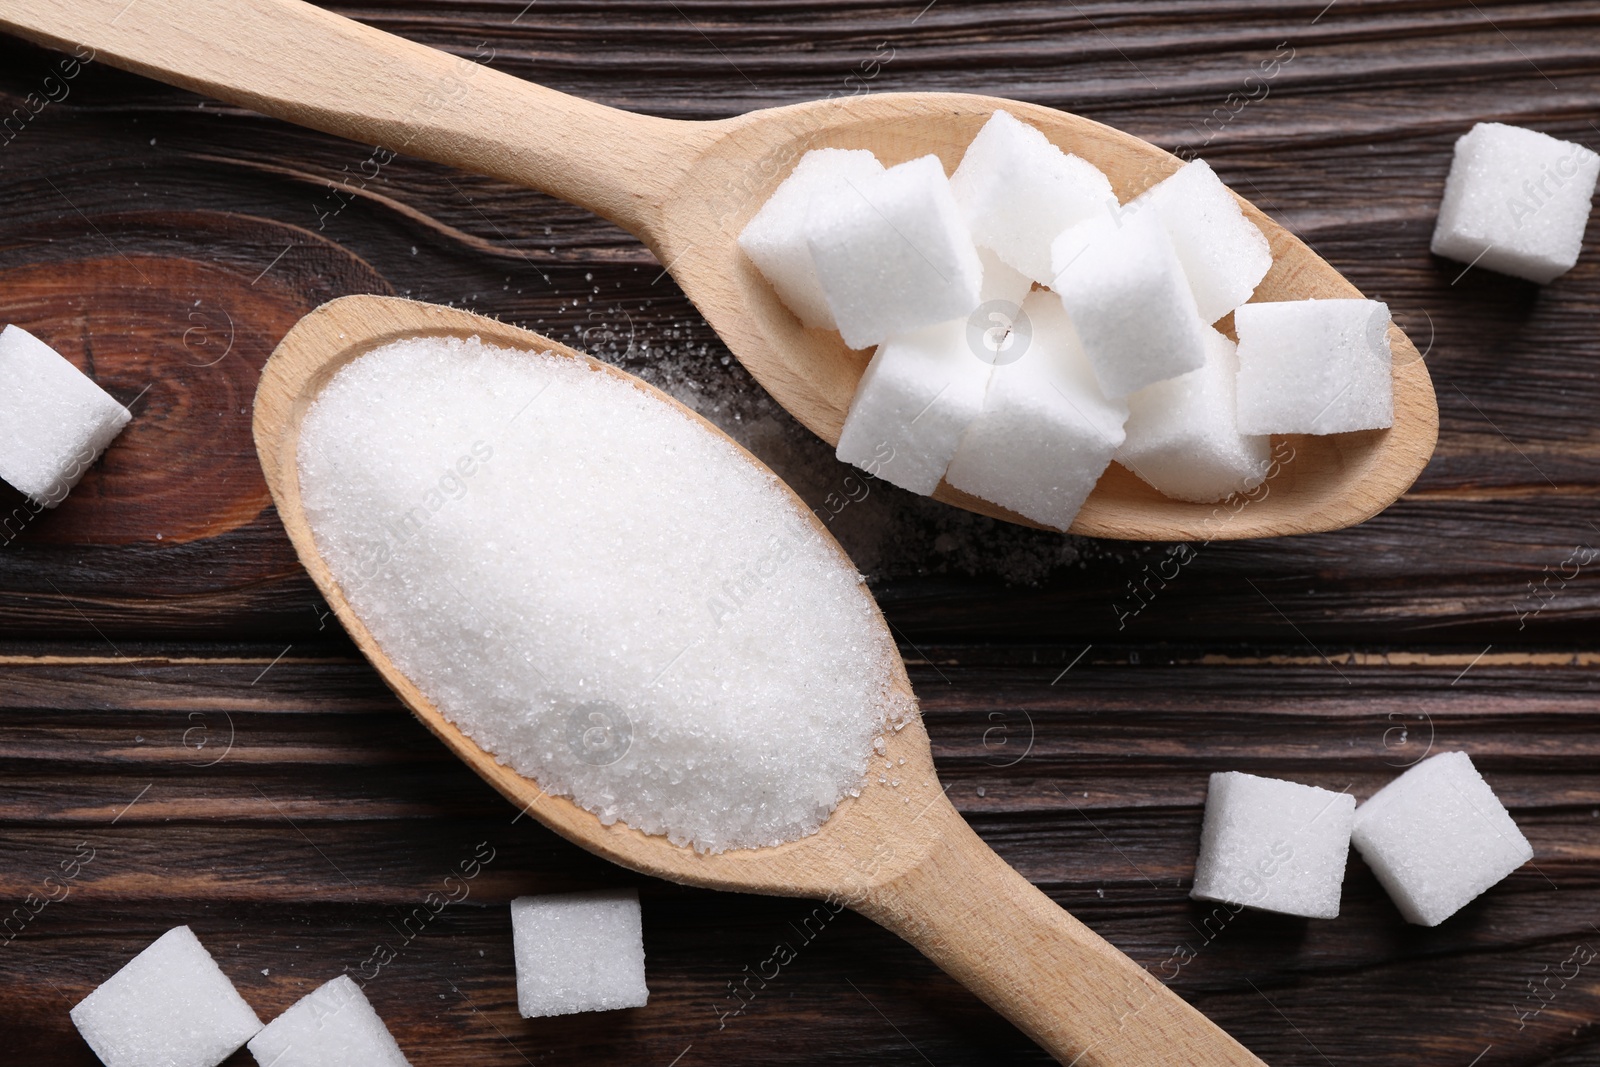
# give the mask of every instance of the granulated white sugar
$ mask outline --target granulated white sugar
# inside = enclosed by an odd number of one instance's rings
[[[409,1067],[409,1062],[362,990],[348,975],[340,975],[309,993],[279,1015],[247,1044],[250,1052],[260,1067]]]
[[[70,1016],[77,1029],[106,1067],[216,1067],[262,1028],[259,1020],[187,925],[167,931],[70,1010]]]
[[[519,897],[511,903],[519,1012],[529,1018],[644,1006],[648,1002],[640,904],[636,890],[608,890],[578,893]]]
[[[776,844],[813,833],[844,796],[859,791],[875,738],[914,711],[892,688],[899,656],[860,577],[776,479],[677,407],[617,376],[556,355],[501,351],[472,340],[427,338],[397,342],[368,353],[337,372],[304,416],[298,454],[302,501],[319,549],[346,596],[384,651],[450,720],[504,763],[601,817],[707,851]]]
[[[61,503],[91,465],[130,420],[128,410],[51,347],[13,324],[0,332],[0,477],[36,502],[50,508]]]
[[[1356,804],[1350,794],[1238,772],[1211,774],[1192,897],[1312,918],[1337,918]]]
[[[1574,266],[1580,251],[1600,168],[1600,156],[1586,147],[1523,128],[1496,123],[1479,123],[1457,141],[1430,248],[1436,254],[1540,283],[1547,283]]]
[[[1352,841],[1409,923],[1436,926],[1532,858],[1533,848],[1465,752],[1447,752],[1421,761],[1369,798],[1356,810]]]

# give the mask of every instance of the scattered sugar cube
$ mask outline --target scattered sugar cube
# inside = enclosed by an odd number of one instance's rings
[[[969,145],[950,183],[976,243],[995,251],[1002,260],[1034,281],[1048,285],[1053,277],[1050,241],[1067,227],[1115,207],[1118,201],[1106,176],[1091,164],[1052,145],[1042,132],[1003,111],[996,111]]]
[[[969,321],[958,319],[892,337],[879,346],[857,388],[839,440],[836,456],[912,492],[928,495],[937,487],[967,427],[981,413],[991,366],[969,342]]]
[[[979,303],[982,266],[939,159],[930,154],[863,178],[847,180],[840,194],[811,200],[805,232],[821,286],[845,342],[854,349],[880,343],[889,336],[969,314]]]
[[[1108,397],[1123,397],[1150,384],[1197,369],[1205,363],[1205,327],[1173,245],[1153,211],[1094,218],[1066,230],[1053,242],[1054,287],[1072,320],[1100,386]]]
[[[1479,123],[1457,141],[1432,241],[1434,254],[1544,284],[1573,268],[1579,254],[1600,167],[1600,157],[1584,146],[1525,129],[1497,123]]]
[[[75,1026],[105,1067],[216,1067],[262,1028],[259,1020],[188,926],[179,926],[161,936],[75,1006],[69,1014]]]
[[[635,889],[521,897],[511,903],[516,962],[519,1011],[526,1018],[644,1006],[647,1002],[640,904]]]
[[[1312,918],[1337,918],[1356,804],[1350,795],[1301,784],[1236,772],[1211,774],[1192,897]]]
[[[1533,857],[1533,848],[1464,752],[1447,752],[1422,760],[1358,807],[1351,841],[1409,922],[1427,926],[1438,925]]]
[[[1201,368],[1145,387],[1127,398],[1130,412],[1125,428],[1126,438],[1115,457],[1120,463],[1166,496],[1185,501],[1212,502],[1255,487],[1265,478],[1271,459],[1271,436],[1241,434],[1237,428],[1235,391],[1238,365],[1235,344],[1209,326],[1205,331],[1206,363]]]
[[[1248,300],[1273,263],[1269,242],[1257,226],[1245,217],[1236,198],[1203,160],[1193,160],[1131,202],[1125,210],[1132,212],[1148,209],[1154,213],[1168,233],[1191,288],[1202,321],[1212,324]]]
[[[991,374],[982,412],[966,431],[944,477],[954,487],[1053,528],[1067,530],[1122,440],[1128,409],[1124,402],[1107,399],[1099,388],[1070,320],[1053,293],[1038,291],[1022,303],[1030,333],[1026,349],[1011,362],[997,362]]]
[[[65,358],[18,326],[8,324],[0,334],[0,477],[36,502],[48,507],[56,507],[131,418],[126,409]]]
[[[260,1067],[410,1067],[407,1059],[357,983],[346,975],[340,975],[298,1000],[249,1041],[248,1048]]]
[[[1393,420],[1391,353],[1388,339],[1389,311],[1382,302],[1356,299],[1330,299],[1245,304],[1235,311],[1238,354],[1237,417],[1240,431],[1251,434],[1292,433],[1321,434],[1389,427]]]
[[[850,191],[845,181],[859,181],[884,170],[870,151],[825,148],[807,152],[738,236],[738,244],[775,289],[780,298],[806,327],[836,329],[836,324],[821,287],[804,233],[806,215],[813,198],[820,195],[834,199]]]

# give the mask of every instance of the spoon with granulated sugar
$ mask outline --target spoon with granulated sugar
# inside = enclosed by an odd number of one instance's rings
[[[577,845],[644,874],[707,888],[826,899],[864,914],[911,943],[1065,1063],[1119,1067],[1178,1062],[1204,1067],[1243,1067],[1261,1062],[1146,971],[1056,905],[982,843],[945,796],[894,640],[851,563],[811,511],[755,459],[704,420],[640,380],[537,335],[459,310],[385,297],[351,296],[325,304],[291,329],[263,370],[255,403],[254,435],[268,485],[299,557],[359,647],[410,709],[467,764],[513,803]],[[631,828],[616,812],[668,776],[644,776],[626,759],[662,738],[705,737],[699,726],[719,712],[695,703],[694,672],[710,674],[713,690],[740,676],[720,646],[687,666],[668,659],[683,638],[651,640],[684,620],[715,642],[719,630],[744,630],[758,682],[781,660],[811,655],[793,646],[846,631],[828,671],[874,679],[870,685],[842,690],[875,717],[853,736],[870,768],[817,817],[817,786],[805,779],[795,795],[819,822],[760,847],[692,848]],[[753,786],[711,782],[704,802],[742,820],[738,789],[755,789],[763,809],[781,806],[791,775],[805,776],[810,753],[837,747],[807,739],[833,728],[827,707],[808,731],[787,731],[793,687],[761,688],[749,681],[751,707],[729,697],[736,723],[695,759],[659,745],[669,772],[751,745],[768,758],[735,759],[732,775],[750,768]],[[562,735],[520,748],[496,723],[522,723],[573,658],[588,655],[621,663],[634,681],[618,683],[613,665],[581,666],[582,711],[602,689],[618,707],[638,696],[626,743],[604,759],[581,758],[589,738],[568,738],[579,763],[558,753],[552,774],[577,775],[555,795],[511,765],[550,758]],[[704,572],[690,570],[691,589],[722,590],[743,532],[702,511],[696,491],[719,507],[740,479],[755,487],[749,525],[764,545],[776,512],[798,525],[776,536],[784,551],[756,554],[739,614],[712,618],[655,572],[671,566],[652,551],[676,530],[680,552],[694,551],[699,526],[713,524]],[[394,554],[355,556],[374,508],[362,492],[378,483],[401,487],[380,534]],[[618,587],[661,586],[668,598],[659,604],[603,589],[610,571],[626,572]],[[412,439],[435,434],[444,442],[427,461],[406,453]],[[476,660],[499,667],[480,689],[460,680]],[[584,496],[585,479],[633,479],[635,496],[599,486]],[[503,376],[524,364],[546,377],[508,390]],[[396,600],[376,611],[387,590],[411,597],[437,586],[439,601]],[[585,788],[601,793],[610,821],[579,805]],[[531,493],[551,515],[507,514]],[[629,635],[629,656],[610,657],[612,632]],[[420,338],[444,351],[399,359]],[[518,675],[501,639],[535,666]],[[631,549],[636,557],[594,563],[588,555]],[[664,441],[626,457],[618,441]],[[416,529],[397,530],[412,500],[418,501]],[[509,586],[554,558],[523,592]],[[503,699],[520,676],[533,696]],[[464,345],[498,349],[467,364]],[[685,455],[677,485],[659,474]],[[701,797],[691,782],[678,791],[692,808]],[[673,721],[658,709],[686,693]],[[403,569],[419,562],[437,567],[444,577]],[[408,407],[408,395],[431,388],[440,392]],[[526,620],[520,632],[504,634],[506,618]],[[451,497],[428,502],[435,483]],[[659,491],[661,506],[635,506]],[[666,831],[685,814],[666,812]],[[639,524],[610,538],[613,525]]]
[[[41,44],[62,48],[87,45],[98,60],[296,123],[524,185],[587,208],[629,230],[647,244],[745,367],[772,396],[813,432],[834,445],[870,353],[850,350],[836,333],[804,329],[734,244],[739,231],[807,150],[826,147],[871,149],[887,166],[934,152],[950,171],[982,124],[1001,106],[1102,170],[1123,202],[1175,171],[1182,161],[1148,142],[1068,113],[983,96],[937,93],[875,94],[774,108],[719,121],[691,122],[636,115],[565,95],[292,0],[0,0],[0,26]],[[1270,490],[1236,511],[1166,498],[1115,464],[1104,474],[1071,527],[1082,535],[1145,540],[1206,540],[1275,536],[1341,528],[1368,519],[1398,498],[1427,464],[1437,433],[1437,408],[1429,377],[1416,348],[1392,325],[1394,419],[1391,429],[1289,439],[1295,459],[1270,480]],[[1243,209],[1270,241],[1275,265],[1256,291],[1255,301],[1360,297],[1357,289],[1295,237],[1246,202]],[[1020,523],[1022,518],[942,483],[936,499]]]

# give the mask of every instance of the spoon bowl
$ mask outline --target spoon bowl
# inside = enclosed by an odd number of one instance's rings
[[[600,818],[508,768],[462,733],[384,653],[324,562],[301,505],[297,458],[300,425],[313,400],[340,367],[387,342],[419,336],[476,337],[499,348],[559,354],[620,378],[674,406],[712,435],[721,431],[644,382],[543,337],[460,310],[386,297],[354,296],[332,301],[305,317],[284,338],[263,370],[255,402],[253,428],[258,454],[280,517],[303,564],[357,645],[409,709],[464,762],[525,813],[582,847],[644,874],[707,888],[822,898],[834,912],[848,906],[905,938],[1064,1062],[1115,1067],[1181,1061],[1206,1067],[1243,1067],[1261,1062],[1140,967],[1085,927],[1004,863],[963,821],[940,787],[920,717],[885,733],[885,758],[895,762],[899,785],[892,787],[869,779],[857,797],[845,797],[816,834],[776,846],[705,854]],[[847,568],[851,562],[813,515],[814,527]],[[910,683],[899,666],[893,684],[909,697]]]
[[[0,26],[43,45],[89,50],[102,61],[307,126],[525,185],[591,209],[643,239],[754,378],[805,426],[834,445],[870,352],[849,350],[833,332],[804,329],[735,245],[738,232],[808,149],[827,147],[872,149],[886,165],[934,152],[950,172],[983,122],[999,107],[1042,130],[1052,142],[1100,167],[1123,202],[1172,173],[1183,161],[1148,142],[1080,117],[1035,105],[975,95],[935,93],[872,94],[786,106],[706,123],[636,115],[571,97],[487,68],[488,56],[455,57],[292,0],[0,0]],[[1364,521],[1398,499],[1427,464],[1437,436],[1438,411],[1427,369],[1405,332],[1390,325],[1395,419],[1390,429],[1277,440],[1278,472],[1261,490],[1221,505],[1185,503],[1164,497],[1116,464],[1108,468],[1071,527],[1080,535],[1147,540],[1214,540],[1328,531]],[[1241,198],[1243,209],[1269,239],[1275,263],[1255,293],[1256,301],[1360,297],[1359,291],[1297,238]],[[1006,510],[941,484],[935,498],[984,514],[1027,523]]]

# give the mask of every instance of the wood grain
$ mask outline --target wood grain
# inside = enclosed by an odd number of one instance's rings
[[[983,92],[1064,108],[1172,148],[1187,145],[1366,293],[1385,300],[1426,357],[1441,409],[1439,449],[1413,489],[1384,514],[1352,530],[1267,542],[1200,545],[1172,578],[1171,547],[1052,537],[941,509],[879,484],[853,494],[824,448],[765,400],[648,252],[624,231],[547,197],[400,156],[363,183],[368,150],[91,64],[0,149],[0,264],[64,291],[82,262],[109,263],[126,312],[93,323],[92,350],[123,351],[114,389],[129,399],[147,383],[135,360],[170,354],[169,404],[229,395],[176,363],[190,322],[136,316],[141,281],[122,256],[189,260],[212,279],[209,298],[270,351],[280,300],[299,314],[343,292],[387,292],[473,308],[589,349],[695,402],[800,490],[867,573],[904,650],[951,800],[1008,863],[1272,1064],[1600,1066],[1600,988],[1588,968],[1533,1017],[1527,982],[1555,972],[1579,942],[1600,947],[1600,793],[1595,645],[1600,586],[1578,549],[1599,544],[1594,316],[1600,308],[1600,238],[1592,231],[1576,270],[1544,290],[1434,259],[1426,249],[1453,139],[1477,120],[1512,121],[1600,147],[1600,3],[1044,3],[955,5],[639,3],[412,0],[337,10],[463,57],[491,48],[493,68],[598,102],[676,119],[708,119],[860,89]],[[905,944],[846,912],[802,945],[803,902],[693,890],[626,874],[521,819],[404,713],[330,619],[270,509],[224,535],[118,544],[98,520],[67,539],[52,532],[98,502],[81,490],[0,552],[0,882],[13,908],[82,840],[102,849],[69,899],[49,905],[0,955],[0,1012],[19,1063],[92,1064],[64,1015],[70,1004],[167,926],[190,921],[263,1015],[400,940],[404,915],[483,840],[498,850],[467,901],[444,910],[367,989],[416,1064],[552,1063],[760,1063],[1045,1063],[1039,1049]],[[1245,913],[1222,927],[1188,897],[1206,773],[1237,768],[1370,795],[1429,738],[1470,752],[1536,846],[1535,862],[1435,931],[1405,926],[1359,859],[1351,860],[1340,919],[1310,924]],[[652,1004],[638,1013],[535,1021],[515,1016],[505,903],[515,894],[637,884],[645,902]],[[205,470],[142,509],[139,530],[176,529],[258,475],[247,435],[215,435]],[[59,56],[0,38],[0,118],[40,89]],[[1208,133],[1203,123],[1283,41],[1296,51],[1260,99]],[[719,1031],[730,989],[782,940],[798,958]],[[5,317],[68,325],[75,312],[0,289]],[[151,434],[147,485],[184,454]],[[115,336],[128,320],[156,329],[137,346]],[[280,284],[270,308],[247,294]]]

